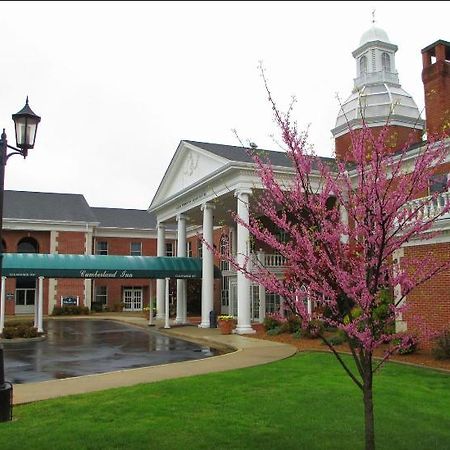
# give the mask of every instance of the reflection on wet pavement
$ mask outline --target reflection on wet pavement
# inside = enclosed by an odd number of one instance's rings
[[[203,358],[214,355],[214,349],[161,335],[155,331],[140,330],[125,324],[103,320],[51,320],[44,324],[44,328],[47,332],[47,339],[40,342],[4,343],[5,369],[5,378],[14,384],[34,382],[128,369]]]

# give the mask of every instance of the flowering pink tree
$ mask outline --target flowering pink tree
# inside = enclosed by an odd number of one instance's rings
[[[288,157],[292,160],[293,176],[289,182],[279,181],[263,151],[252,153],[263,187],[262,195],[257,196],[257,204],[247,224],[236,215],[235,220],[248,229],[253,238],[271,248],[285,258],[288,276],[280,278],[262,265],[247,260],[240,266],[230,257],[231,264],[253,281],[264,286],[269,291],[280,295],[285,301],[285,309],[300,317],[303,328],[319,323],[339,329],[345,336],[355,364],[351,366],[341,357],[320,327],[319,336],[330,349],[349,376],[362,392],[364,404],[366,449],[375,449],[372,381],[374,373],[393,352],[404,344],[391,345],[382,361],[375,361],[373,357],[375,349],[383,344],[393,344],[398,335],[391,332],[395,320],[404,308],[403,301],[410,291],[444,269],[444,265],[433,260],[431,255],[425,260],[396,264],[396,253],[406,243],[418,237],[422,239],[433,236],[433,223],[450,210],[450,205],[437,205],[437,195],[409,203],[423,196],[434,167],[444,161],[446,150],[442,142],[430,142],[418,150],[413,159],[407,149],[394,153],[385,143],[389,130],[388,126],[376,137],[366,125],[356,133],[350,130],[352,139],[351,163],[316,157],[307,142],[307,133],[300,133],[291,119],[292,106],[286,115],[279,112],[268,90],[269,97]],[[384,298],[385,290],[395,288],[396,298],[386,306]],[[423,214],[431,204],[435,206],[433,214]],[[314,304],[313,315],[308,309],[307,300]],[[279,230],[283,231],[287,239],[279,240]],[[344,211],[349,220],[342,220]]]

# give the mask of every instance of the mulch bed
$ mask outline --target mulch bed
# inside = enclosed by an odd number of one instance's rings
[[[245,336],[249,337],[274,341],[289,344],[297,347],[298,351],[309,351],[313,350],[330,352],[327,346],[319,339],[312,339],[304,338],[298,339],[291,335],[286,333],[274,336],[267,335],[262,324],[252,324],[252,327],[256,330],[256,334],[247,335]],[[411,364],[415,365],[450,371],[450,360],[438,360],[434,359],[429,350],[420,349],[414,353],[405,355],[392,355],[390,360],[407,364]],[[346,344],[342,344],[334,347],[340,352],[350,352]],[[382,356],[385,351],[381,348],[375,352],[376,356]]]

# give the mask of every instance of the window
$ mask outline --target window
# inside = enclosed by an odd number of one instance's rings
[[[106,305],[107,303],[107,287],[105,286],[96,286],[95,293],[95,303]]]
[[[281,298],[278,294],[270,293],[266,293],[266,313],[271,313],[278,312],[280,311],[281,303]]]
[[[35,292],[36,292],[35,288],[27,289],[29,288],[17,288],[15,292],[16,305],[21,306],[30,306],[35,304]]]
[[[166,248],[166,256],[170,256],[170,257],[174,256],[173,245],[173,243],[167,243],[165,244]]]
[[[229,291],[230,277],[224,276],[222,278],[221,303],[221,305],[225,307],[229,307]]]
[[[383,52],[381,57],[382,61],[382,70],[384,71],[391,72],[391,70],[390,57],[388,53],[384,52]]]
[[[192,257],[192,243],[193,242],[189,241],[187,242],[186,243],[186,256],[188,257]]]
[[[360,67],[360,75],[368,73],[367,72],[367,58],[366,56],[362,56],[359,61]]]
[[[38,243],[35,239],[27,237],[20,240],[17,247],[17,252],[20,253],[39,253],[39,247]]]
[[[142,256],[142,243],[140,242],[132,242],[130,245],[130,255],[133,256]]]
[[[439,193],[446,192],[448,189],[448,175],[446,174],[435,174],[430,177],[429,181],[428,194],[431,195],[435,193]]]
[[[97,241],[96,244],[96,252],[94,252],[98,255],[108,255],[108,243],[105,241]]]
[[[229,256],[230,254],[229,243],[229,239],[228,235],[223,234],[220,239],[220,251],[221,255],[225,256]],[[221,270],[229,270],[229,261],[223,260],[220,261],[220,266]]]

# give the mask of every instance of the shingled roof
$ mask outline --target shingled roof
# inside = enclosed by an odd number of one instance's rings
[[[100,223],[99,226],[106,228],[146,229],[156,229],[156,219],[155,215],[147,212],[147,210],[126,209],[98,207],[92,207],[91,209]]]
[[[53,193],[20,191],[12,191],[6,190],[4,193],[4,219],[35,220],[55,221],[84,222],[93,223],[98,222],[86,200],[82,194]]]
[[[185,142],[200,148],[216,155],[232,161],[254,163],[250,153],[254,151],[258,154],[268,159],[273,166],[292,167],[292,163],[285,151],[280,151],[268,150],[256,148],[257,149],[227,145],[184,140]],[[331,164],[335,163],[335,159],[333,158],[319,156],[319,159],[326,163]]]

